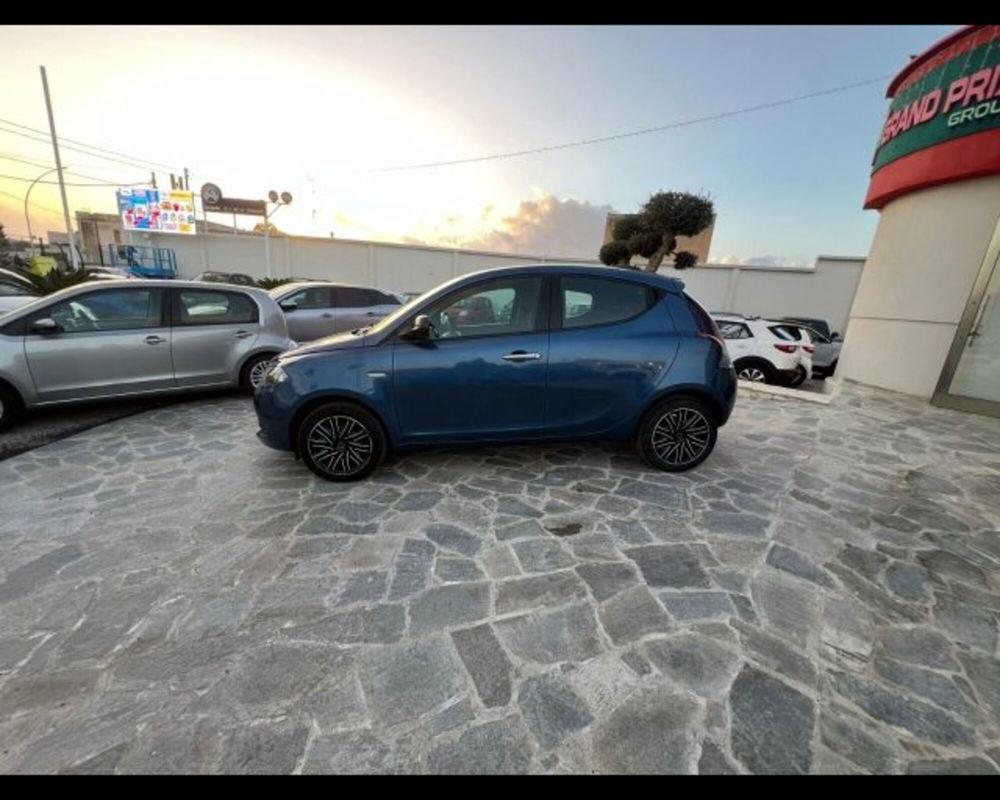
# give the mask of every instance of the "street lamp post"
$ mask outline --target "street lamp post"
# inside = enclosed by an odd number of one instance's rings
[[[30,220],[29,207],[29,202],[30,194],[35,185],[43,178],[50,174],[59,170],[56,166],[44,172],[35,179],[29,186],[26,193],[24,203],[24,208],[26,224],[28,233],[29,247],[32,245],[33,240]]]
[[[283,192],[279,195],[276,191],[272,190],[268,192],[268,198],[271,203],[275,205],[275,209],[269,210],[265,202],[264,227],[265,255],[266,265],[266,273],[268,279],[272,278],[272,274],[269,245],[269,219],[281,206],[290,204],[292,201],[292,196],[288,191]]]

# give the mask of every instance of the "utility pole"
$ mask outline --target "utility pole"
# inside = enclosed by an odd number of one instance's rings
[[[45,66],[40,66],[40,69],[53,148],[60,189],[65,224],[68,232],[71,265],[75,269],[79,267],[73,229],[71,222],[58,143]]]

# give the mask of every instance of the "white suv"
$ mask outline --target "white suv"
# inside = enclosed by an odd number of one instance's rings
[[[780,323],[762,319],[758,317],[727,313],[714,313],[712,316],[721,332],[738,377],[744,380],[789,386],[798,386],[810,373],[811,363],[804,363],[812,355],[797,341],[790,341],[788,336],[774,330]]]

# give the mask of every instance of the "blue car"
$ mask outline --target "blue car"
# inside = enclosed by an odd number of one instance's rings
[[[676,279],[621,268],[568,265],[502,267],[461,276],[425,293],[371,326],[332,336],[281,354],[254,395],[262,442],[276,449],[295,452],[318,476],[335,482],[366,478],[390,451],[464,444],[634,440],[639,454],[654,467],[669,471],[689,470],[707,458],[716,443],[717,429],[728,421],[735,399],[737,379],[715,322]]]

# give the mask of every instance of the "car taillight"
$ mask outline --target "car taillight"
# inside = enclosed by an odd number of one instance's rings
[[[774,344],[774,347],[780,351],[787,353],[793,353],[797,350],[797,345],[787,344]]]
[[[806,352],[810,354],[812,354],[815,350],[814,346],[810,345],[802,345],[802,349]]]

